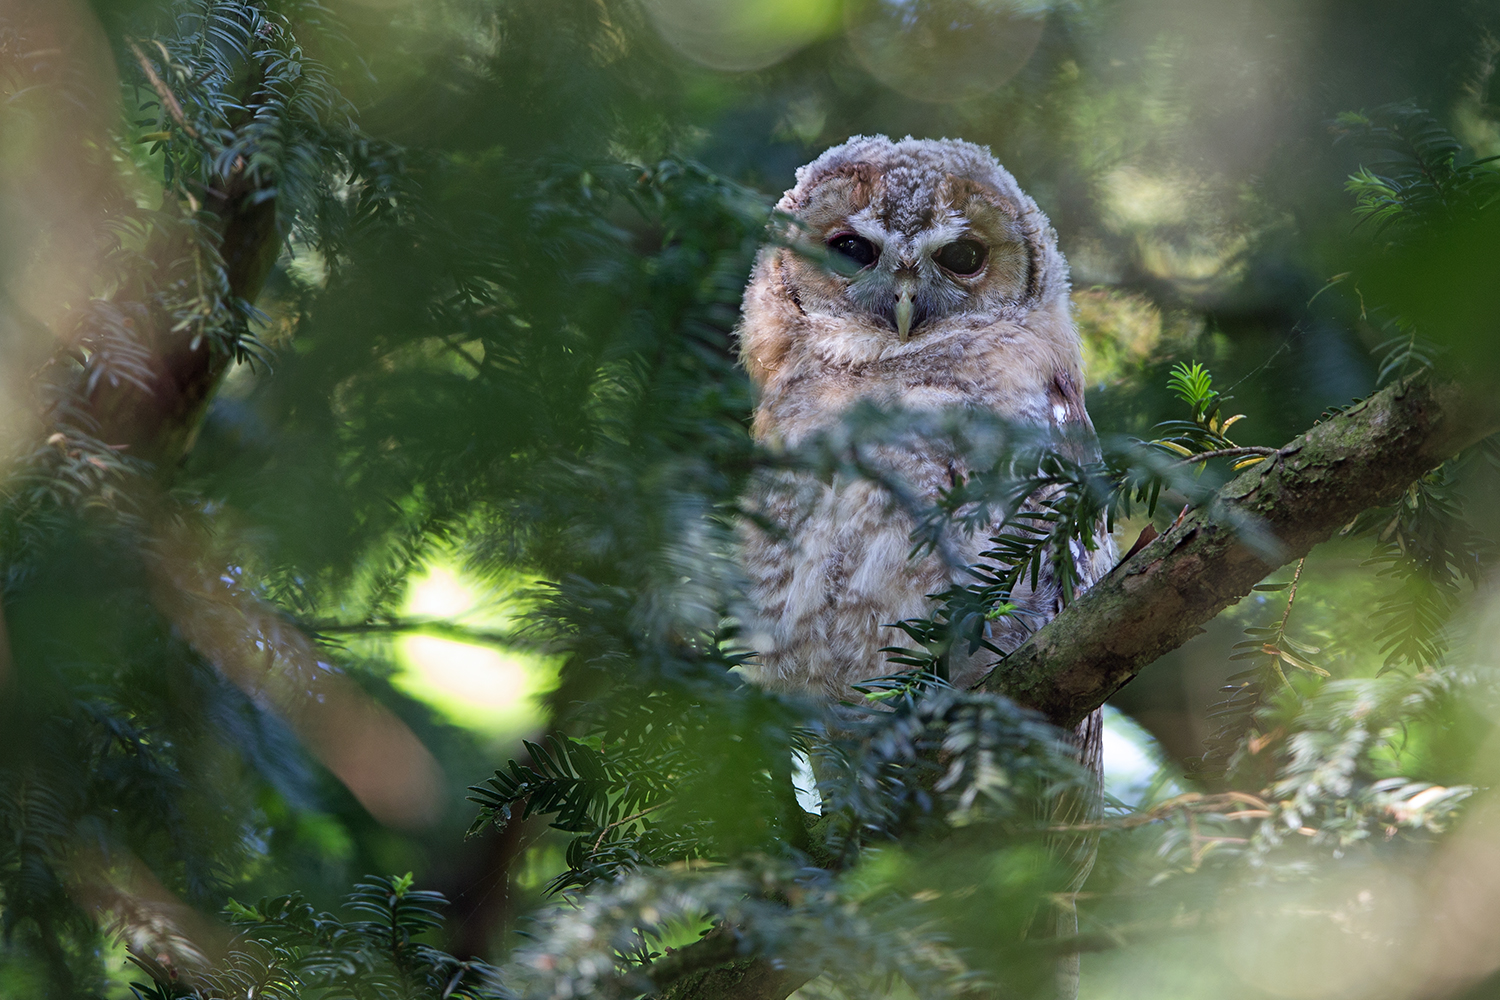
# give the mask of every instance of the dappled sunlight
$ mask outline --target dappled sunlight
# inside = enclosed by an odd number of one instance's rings
[[[1202,178],[1194,175],[1150,172],[1135,166],[1124,166],[1104,177],[1100,192],[1106,207],[1105,224],[1117,233],[1130,236],[1138,246],[1140,263],[1154,276],[1196,286],[1213,285],[1222,288],[1238,278],[1237,267],[1250,242],[1224,211],[1221,202],[1225,196]]]
[[[398,687],[427,702],[460,724],[484,731],[527,731],[541,721],[536,707],[527,700],[540,688],[533,678],[537,665],[486,647],[428,636],[405,636],[399,643],[407,668],[394,679]]]
[[[419,617],[455,619],[473,612],[479,599],[475,590],[463,582],[455,571],[437,564],[410,582],[406,608],[407,613]]]
[[[556,685],[557,665],[547,657],[429,634],[407,634],[397,640],[400,669],[392,678],[396,686],[433,707],[453,722],[496,740],[512,739],[536,730],[546,718],[538,699]],[[502,629],[514,626],[513,601],[493,598],[447,563],[434,562],[410,582],[405,610],[414,619],[448,622],[477,629]]]
[[[1022,0],[851,0],[845,7],[847,34],[852,49],[868,73],[901,93],[920,100],[947,103],[970,100],[999,89],[1022,71],[1038,47],[1051,3]]]

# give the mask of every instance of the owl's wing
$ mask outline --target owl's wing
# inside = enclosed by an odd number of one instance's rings
[[[1070,372],[1062,371],[1053,376],[1047,388],[1047,401],[1052,422],[1060,433],[1059,451],[1068,458],[1081,462],[1097,460],[1101,455],[1096,433],[1085,407],[1083,391],[1076,377]]]
[[[1059,431],[1058,450],[1063,456],[1079,463],[1095,462],[1102,456],[1097,435],[1085,408],[1082,388],[1070,372],[1061,372],[1053,378],[1048,388],[1048,402]],[[1075,560],[1080,572],[1082,589],[1086,589],[1108,572],[1118,561],[1118,551],[1114,541],[1101,524],[1097,533],[1098,545],[1093,552],[1075,552]]]

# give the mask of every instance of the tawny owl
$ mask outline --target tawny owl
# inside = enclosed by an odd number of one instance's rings
[[[761,251],[745,296],[740,334],[741,357],[759,393],[753,432],[771,447],[791,448],[814,433],[835,427],[858,400],[907,409],[978,408],[1021,422],[1093,435],[1083,401],[1080,344],[1070,313],[1068,269],[1046,217],[986,149],[960,140],[891,140],[879,137],[854,137],[797,171],[797,183],[779,200],[774,242]],[[784,478],[765,482],[750,503],[779,530],[746,529],[745,561],[751,587],[746,639],[759,652],[758,681],[771,687],[841,697],[851,682],[893,672],[880,648],[901,645],[906,636],[889,625],[931,611],[929,596],[969,579],[962,564],[976,562],[999,525],[955,539],[956,553],[910,560],[912,519],[883,488],[868,480],[826,483]],[[961,457],[916,440],[909,447],[884,450],[883,461],[920,497],[931,499],[965,472]],[[1045,579],[1014,598],[1045,619],[1058,610],[1057,586]],[[1078,561],[1087,585],[1108,570],[1116,556],[1107,543]],[[1022,642],[1028,626],[1018,619],[999,622],[991,641],[1007,651]],[[953,666],[953,683],[972,685],[992,664],[979,658]],[[1080,729],[1086,759],[1097,754],[1098,718]]]

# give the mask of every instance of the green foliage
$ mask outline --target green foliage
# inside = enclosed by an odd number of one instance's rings
[[[497,1000],[510,996],[498,983],[496,970],[478,960],[463,961],[416,939],[442,925],[444,898],[436,892],[414,890],[412,876],[378,876],[357,884],[344,905],[366,919],[348,920],[317,910],[297,894],[263,900],[253,906],[230,901],[225,912],[236,933],[216,968],[175,985],[160,981],[132,984],[137,1000],[256,1000],[292,1000],[307,996],[337,996],[360,1000],[414,1000],[420,998],[471,1000]],[[155,974],[164,971],[148,962],[139,962],[142,968]]]
[[[1377,345],[1373,352],[1379,356],[1379,366],[1376,382],[1381,385],[1433,367],[1442,347],[1424,339],[1417,334],[1415,327],[1410,321],[1396,319],[1387,324],[1387,330],[1395,335]]]
[[[620,728],[605,728],[593,737],[600,749],[558,736],[549,736],[546,746],[525,742],[532,763],[524,768],[513,760],[484,786],[473,786],[471,798],[481,806],[474,830],[491,823],[501,826],[536,815],[555,815],[551,826],[576,835],[566,853],[568,868],[548,884],[549,892],[578,888],[641,868],[727,854],[724,834],[732,845],[745,831],[726,831],[678,800],[682,787],[703,787],[726,762],[706,756],[717,748],[703,725],[673,725],[669,697],[657,694],[645,712],[630,720],[614,719]],[[771,815],[783,805],[756,770],[749,785],[742,779],[735,782],[739,792],[767,802]],[[777,777],[789,779],[775,759],[759,762],[772,767]],[[734,819],[753,821],[754,810],[743,810]],[[684,706],[702,715],[706,705]],[[640,716],[648,713],[653,721],[643,723]],[[732,759],[744,757],[728,747]],[[512,806],[523,804],[518,816]]]
[[[870,685],[883,696],[868,706],[848,706],[832,726],[803,729],[795,741],[811,755],[822,805],[820,816],[797,815],[806,833],[765,842],[761,851],[712,854],[697,878],[690,863],[647,869],[653,831],[618,837],[638,845],[637,863],[546,915],[517,961],[523,995],[633,996],[647,986],[670,926],[710,921],[730,954],[775,953],[797,968],[835,970],[853,986],[898,974],[916,987],[945,992],[999,973],[1010,981],[1046,974],[1047,955],[1016,939],[997,948],[989,934],[955,938],[942,929],[954,908],[1005,912],[1017,932],[1057,878],[1040,846],[1047,820],[1033,808],[1042,795],[1083,788],[1089,781],[1053,727],[1000,697],[953,690],[940,682],[909,675]],[[691,768],[711,765],[679,758],[671,781],[697,787]],[[974,886],[973,865],[988,866],[998,878]],[[711,825],[704,825],[700,843],[723,843]],[[938,901],[944,881],[959,900]],[[555,745],[546,758],[554,771],[562,752]],[[566,801],[550,798],[562,823]],[[772,800],[778,792],[770,786],[758,794]],[[566,753],[579,760],[576,743]]]
[[[244,837],[262,822],[245,787],[298,798],[311,790],[306,762],[283,724],[209,666],[150,604],[150,578],[137,540],[84,514],[31,525],[24,545],[10,546],[5,604],[9,643],[8,681],[18,693],[4,702],[4,778],[0,799],[5,848],[0,849],[0,897],[10,942],[56,963],[50,971],[72,989],[72,974],[87,982],[98,932],[77,888],[109,880],[108,855],[135,857],[168,880],[194,905],[211,901],[227,873],[250,864],[253,847]]]
[[[1191,410],[1189,420],[1169,420],[1157,425],[1157,429],[1166,433],[1151,443],[1189,458],[1197,454],[1238,449],[1237,445],[1227,437],[1228,428],[1244,418],[1244,413],[1225,418],[1221,413],[1221,407],[1228,398],[1212,387],[1212,376],[1200,363],[1180,364],[1173,368],[1167,387]],[[1236,470],[1264,461],[1259,457],[1249,457],[1233,463]]]
[[[1220,394],[1212,388],[1212,377],[1200,363],[1194,362],[1190,367],[1184,364],[1175,366],[1168,381],[1168,388],[1191,407],[1193,424],[1199,424],[1217,412],[1220,404]]]
[[[1364,165],[1346,181],[1346,190],[1355,197],[1354,213],[1360,224],[1373,223],[1377,234],[1383,234],[1395,226],[1394,238],[1409,235],[1421,227],[1451,222],[1486,210],[1500,200],[1500,156],[1474,158],[1441,122],[1429,112],[1410,103],[1383,105],[1368,114],[1349,112],[1338,115],[1333,125],[1341,140],[1381,153],[1384,157]]]
[[[1255,715],[1256,734],[1242,743],[1227,765],[1236,786],[1254,788],[1260,798],[1243,794],[1197,817],[1212,819],[1220,831],[1240,833],[1238,837],[1213,837],[1187,823],[1177,824],[1161,845],[1178,873],[1195,870],[1211,850],[1215,866],[1246,863],[1275,872],[1303,871],[1320,856],[1340,857],[1354,849],[1366,850],[1403,834],[1407,843],[1419,843],[1444,830],[1476,788],[1466,785],[1444,786],[1401,774],[1400,750],[1411,728],[1438,720],[1448,696],[1492,698],[1493,690],[1450,675],[1428,673],[1421,676],[1341,679],[1265,697]]]
[[[862,846],[887,840],[912,840],[915,835],[941,842],[950,830],[976,824],[1008,824],[1013,835],[1033,828],[1036,819],[1026,811],[1046,795],[1083,790],[1091,779],[1072,758],[1057,732],[1037,716],[1000,697],[952,689],[937,680],[909,675],[893,678],[899,683],[866,685],[882,696],[838,718],[838,728],[807,738],[822,799],[824,849],[845,867],[853,864]]]
[[[1421,670],[1441,664],[1448,645],[1444,631],[1466,592],[1479,583],[1493,556],[1493,543],[1465,520],[1458,472],[1473,456],[1451,461],[1410,486],[1395,504],[1365,511],[1342,531],[1344,535],[1375,537],[1375,551],[1368,563],[1390,587],[1372,616],[1380,625],[1375,637],[1385,658],[1383,669]],[[1350,180],[1348,188],[1356,197],[1355,214],[1363,221],[1376,220],[1379,232],[1395,225],[1397,241],[1414,239],[1486,215],[1500,198],[1500,171],[1493,157],[1473,159],[1456,138],[1425,110],[1407,104],[1385,106],[1368,115],[1340,115],[1341,138],[1388,157],[1373,164],[1385,173],[1378,175],[1365,166]],[[1377,382],[1398,379],[1434,366],[1443,349],[1419,335],[1415,320],[1395,312],[1381,325],[1394,336],[1374,347],[1381,356]]]
[[[1222,778],[1230,770],[1258,753],[1267,741],[1259,712],[1269,703],[1294,692],[1286,668],[1322,677],[1331,676],[1316,660],[1322,649],[1292,638],[1286,633],[1306,559],[1299,561],[1291,582],[1256,585],[1254,591],[1268,593],[1287,592],[1285,607],[1275,624],[1245,627],[1246,638],[1235,643],[1229,661],[1253,664],[1230,675],[1224,688],[1225,699],[1213,707],[1209,716],[1216,728],[1205,742],[1205,754],[1189,763],[1194,772],[1208,778]]]
[[[1470,371],[1470,379],[1494,366],[1485,317],[1493,311],[1493,295],[1485,282],[1469,288],[1481,261],[1490,257],[1500,232],[1500,156],[1477,156],[1427,111],[1408,103],[1381,107],[1370,113],[1342,115],[1334,126],[1341,138],[1377,157],[1351,177],[1345,187],[1356,196],[1355,211],[1361,222],[1374,221],[1379,240],[1359,270],[1362,319],[1367,312],[1384,334],[1380,380],[1443,360],[1447,368]]]
[[[1412,484],[1395,504],[1365,511],[1345,529],[1345,534],[1374,536],[1374,553],[1366,565],[1377,568],[1377,576],[1391,585],[1373,615],[1380,626],[1375,638],[1385,656],[1384,669],[1420,670],[1442,663],[1447,646],[1444,630],[1464,595],[1481,580],[1494,558],[1494,543],[1464,520],[1456,470],[1463,460],[1454,460]]]
[[[1340,532],[1345,537],[1374,537],[1374,553],[1363,565],[1388,587],[1372,610],[1373,640],[1385,660],[1380,670],[1429,671],[1444,665],[1450,621],[1493,560],[1494,544],[1464,518],[1458,470],[1471,463],[1473,455],[1451,461],[1411,484],[1395,504],[1365,510]],[[1457,212],[1484,211],[1492,200],[1496,174],[1488,159],[1459,163],[1463,146],[1428,113],[1409,105],[1392,105],[1368,115],[1340,115],[1341,138],[1393,157],[1377,164],[1391,173],[1380,178],[1364,167],[1348,182],[1360,221],[1378,221],[1377,233],[1398,222],[1408,234],[1446,222]],[[1230,660],[1259,664],[1229,675],[1224,698],[1211,712],[1216,725],[1202,757],[1190,763],[1198,774],[1217,779],[1243,768],[1242,781],[1270,781],[1274,753],[1252,759],[1285,737],[1286,722],[1270,709],[1280,699],[1300,704],[1298,688],[1289,681],[1284,667],[1323,677],[1330,676],[1315,658],[1322,650],[1286,635],[1303,566],[1300,562],[1290,584],[1262,584],[1257,591],[1288,591],[1286,607],[1276,624],[1249,626]],[[1412,321],[1397,315],[1381,324],[1395,336],[1373,347],[1379,359],[1376,384],[1408,377],[1432,367],[1440,348],[1420,338]],[[1205,373],[1180,367],[1174,374],[1174,389],[1193,407],[1216,405]],[[1334,767],[1346,774],[1360,755],[1357,747]],[[1296,765],[1304,777],[1325,765]],[[1302,751],[1306,755],[1315,737],[1304,733]],[[1296,787],[1297,779],[1286,777],[1283,786]],[[1348,812],[1367,817],[1368,809]]]

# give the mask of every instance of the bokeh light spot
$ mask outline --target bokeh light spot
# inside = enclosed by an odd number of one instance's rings
[[[556,684],[557,666],[548,657],[430,634],[413,634],[402,637],[396,645],[401,669],[392,682],[408,693],[432,706],[454,723],[496,738],[511,738],[538,727],[544,716],[538,699]],[[409,584],[405,611],[411,618],[447,622],[482,629],[506,629],[513,616],[503,602],[495,602],[451,567],[434,563]]]
[[[737,0],[731,4],[719,0],[646,0],[645,7],[654,27],[665,42],[691,60],[714,69],[738,71],[760,70],[785,58],[798,49],[832,32],[837,27],[837,4],[832,0]]]
[[[476,603],[476,594],[452,571],[439,565],[428,569],[425,575],[414,580],[409,587],[407,610],[410,615],[418,617],[445,618],[456,618],[472,610]]]
[[[1048,5],[1014,0],[853,0],[846,6],[846,23],[850,45],[865,68],[877,79],[909,97],[932,102],[955,102],[983,95],[1004,85],[1029,61],[1041,38]]]

